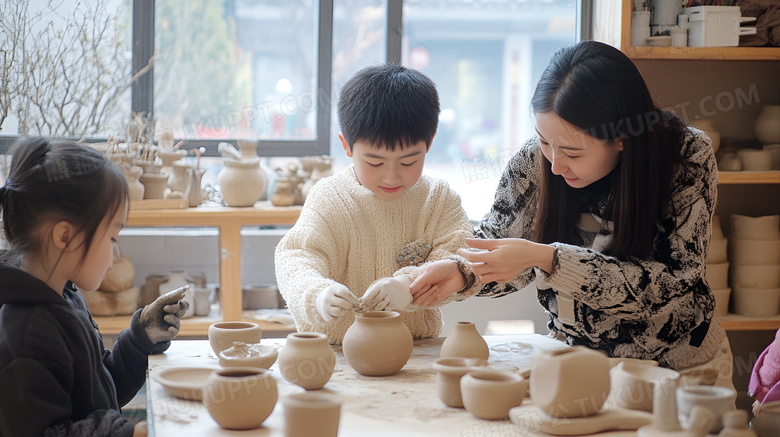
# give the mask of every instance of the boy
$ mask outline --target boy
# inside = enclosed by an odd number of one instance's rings
[[[460,197],[443,181],[422,175],[424,161],[436,132],[440,108],[435,84],[421,72],[394,65],[382,65],[363,69],[344,85],[337,105],[341,131],[339,137],[346,153],[354,163],[340,173],[319,181],[310,191],[298,221],[279,243],[275,253],[276,278],[281,292],[292,312],[298,331],[325,332],[331,344],[340,344],[347,330],[354,320],[354,310],[399,310],[403,321],[415,338],[437,337],[443,325],[439,308],[422,308],[413,305],[409,286],[421,263],[448,258],[462,266],[452,255],[458,248],[465,247],[464,238],[473,236],[473,229],[460,203]],[[471,283],[443,303],[467,298]]]

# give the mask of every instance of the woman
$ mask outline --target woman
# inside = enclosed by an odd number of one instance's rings
[[[662,366],[687,371],[699,382],[731,386],[731,355],[724,329],[713,319],[714,299],[703,274],[710,238],[710,225],[717,198],[717,170],[711,143],[703,132],[686,127],[681,119],[656,107],[638,70],[622,52],[602,43],[587,41],[558,50],[543,74],[532,98],[538,136],[528,142],[510,159],[499,184],[490,216],[483,221],[469,245],[481,251],[459,250],[462,260],[446,260],[428,264],[411,285],[416,304],[430,306],[477,279],[481,296],[498,297],[517,291],[535,279],[540,303],[549,312],[551,333],[573,345],[586,345],[610,356],[657,360]]]

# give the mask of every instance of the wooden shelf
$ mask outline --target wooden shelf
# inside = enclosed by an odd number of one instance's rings
[[[748,171],[719,171],[719,184],[780,184],[780,170],[773,171],[764,172]]]
[[[207,337],[209,325],[222,321],[222,317],[204,316],[196,316],[188,318],[182,320],[179,336],[188,336]],[[124,316],[102,317],[94,317],[95,322],[98,324],[100,333],[104,335],[116,335],[130,326],[130,321],[132,316]],[[270,333],[272,337],[282,336],[294,331],[295,329],[280,323],[246,319],[246,321],[258,324],[265,333]]]
[[[194,208],[159,210],[135,210],[131,209],[128,215],[128,226],[219,226],[228,222],[236,222],[243,226],[254,225],[294,224],[301,212],[301,206],[279,207],[273,206],[269,201],[258,202],[252,207],[234,208],[230,207],[201,206]]]
[[[632,59],[637,60],[729,60],[754,61],[780,60],[780,47],[669,47],[629,46],[622,49],[625,54]]]
[[[780,329],[780,315],[765,318],[757,317],[753,317],[734,314],[728,314],[725,316],[721,316],[716,318],[726,331],[741,331],[764,330],[771,330],[775,331]]]

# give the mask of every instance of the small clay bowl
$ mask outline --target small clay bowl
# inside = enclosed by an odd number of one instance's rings
[[[478,358],[450,357],[444,357],[436,360],[433,364],[433,368],[437,373],[437,383],[439,398],[446,405],[450,407],[459,408],[463,407],[460,384],[461,378],[466,374],[478,368],[486,365],[486,360]]]
[[[510,409],[521,404],[528,389],[529,381],[520,376],[517,372],[511,372],[491,370],[475,370],[462,377],[460,381],[461,394],[465,409],[478,418],[488,420],[508,419]]]
[[[259,343],[262,337],[262,330],[260,326],[254,323],[238,321],[232,322],[220,322],[212,324],[208,330],[208,339],[214,353],[218,355],[222,351],[232,346],[235,341],[243,342],[248,344]]]
[[[218,353],[220,367],[248,367],[268,369],[276,362],[278,355],[277,349],[271,346],[262,345],[258,343],[252,344],[248,344],[241,342],[234,342],[233,346]]]

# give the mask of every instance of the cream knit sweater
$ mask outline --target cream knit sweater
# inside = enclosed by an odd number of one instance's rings
[[[278,286],[292,313],[298,332],[313,331],[327,334],[331,344],[340,344],[347,330],[354,321],[354,313],[348,313],[333,324],[326,324],[316,310],[315,299],[320,290],[335,283],[343,284],[359,298],[376,279],[403,274],[416,275],[422,262],[451,258],[454,252],[465,245],[464,238],[473,236],[473,228],[461,206],[460,197],[444,181],[424,176],[402,196],[392,201],[382,200],[360,184],[351,166],[338,174],[321,180],[309,192],[299,219],[280,242],[275,251],[275,267]],[[400,316],[415,338],[437,337],[442,330],[442,315],[438,308],[411,308]],[[467,291],[456,294],[439,304],[464,299],[480,290],[476,287],[467,287]]]

